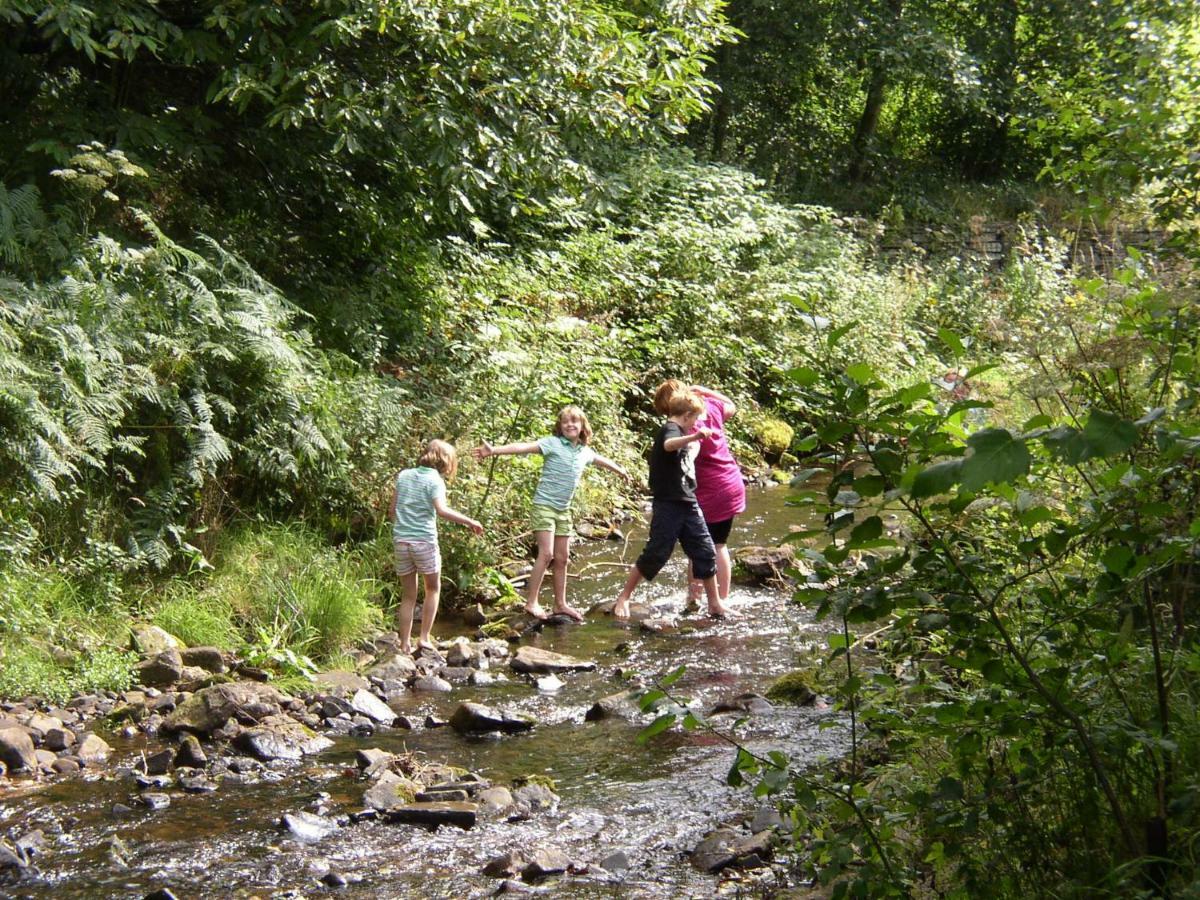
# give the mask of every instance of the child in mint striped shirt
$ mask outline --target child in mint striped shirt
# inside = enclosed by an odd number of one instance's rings
[[[453,480],[457,470],[457,455],[454,446],[440,440],[430,440],[418,461],[418,467],[404,470],[397,475],[391,511],[396,572],[401,581],[402,597],[398,626],[402,652],[410,653],[411,629],[418,592],[418,572],[423,578],[425,594],[417,648],[433,649],[430,633],[439,606],[441,561],[437,530],[437,516],[465,526],[480,535],[484,529],[479,522],[447,506],[445,480]]]
[[[547,615],[537,599],[547,568],[553,565],[554,612],[582,622],[583,614],[566,603],[566,590],[572,522],[570,504],[585,467],[593,463],[628,479],[629,473],[617,463],[596,453],[588,445],[593,432],[586,415],[577,405],[563,407],[557,418],[553,435],[531,442],[513,443],[495,447],[486,442],[472,452],[480,460],[495,455],[517,455],[539,453],[544,457],[541,475],[533,497],[532,526],[537,542],[537,556],[528,582],[525,612],[542,619]]]

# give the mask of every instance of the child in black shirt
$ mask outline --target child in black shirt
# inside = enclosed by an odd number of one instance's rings
[[[715,549],[695,497],[694,455],[688,452],[690,445],[711,434],[707,427],[692,431],[704,407],[702,399],[692,391],[684,391],[672,396],[668,409],[669,417],[657,434],[649,461],[649,484],[653,498],[650,533],[646,544],[630,572],[613,608],[616,618],[628,618],[629,600],[641,580],[652,580],[667,562],[678,541],[691,562],[695,577],[703,582],[710,616],[722,617],[728,614],[717,594]]]

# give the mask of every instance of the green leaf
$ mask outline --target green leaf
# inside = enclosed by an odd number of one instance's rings
[[[1124,452],[1133,446],[1138,440],[1138,432],[1134,423],[1102,410],[1093,409],[1083,430],[1083,436],[1091,451],[1090,455],[1099,456],[1109,456]]]
[[[673,712],[661,715],[639,733],[637,737],[637,741],[644,744],[673,725],[677,717]]]
[[[873,497],[882,494],[886,486],[886,481],[881,475],[873,474],[869,474],[855,478],[853,485],[855,491],[862,497]]]
[[[962,340],[954,333],[944,328],[939,328],[937,333],[939,338],[951,351],[957,357],[964,356],[966,351]]]
[[[961,478],[964,490],[977,491],[988,483],[1008,483],[1028,473],[1030,465],[1030,454],[1024,442],[1013,438],[1012,434],[1005,429],[989,428],[972,434],[968,439],[968,445],[975,451],[963,461]]]
[[[876,376],[873,368],[868,363],[859,363],[849,366],[846,370],[846,375],[856,382],[863,385],[868,384],[874,380]]]
[[[686,671],[686,666],[681,665],[671,672],[660,679],[660,683],[665,687],[669,687],[681,678]]]
[[[1107,570],[1118,576],[1123,576],[1129,569],[1134,557],[1134,552],[1125,545],[1111,545],[1105,549],[1101,557],[1101,561]]]
[[[960,480],[964,460],[956,459],[937,463],[922,470],[916,475],[911,492],[912,497],[918,499],[946,493]]]
[[[832,348],[852,329],[859,323],[856,321],[852,321],[833,330],[827,337],[827,345]]]
[[[804,387],[808,387],[816,383],[820,377],[819,373],[813,368],[806,366],[799,366],[794,368],[787,370],[785,374],[791,380]]]
[[[851,548],[858,546],[861,542],[872,541],[880,537],[883,532],[883,526],[881,518],[877,515],[873,515],[864,520],[852,529],[849,538],[849,544]]]

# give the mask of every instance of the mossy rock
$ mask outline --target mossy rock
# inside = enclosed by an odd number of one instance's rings
[[[794,670],[783,675],[776,679],[766,691],[766,697],[773,701],[802,706],[809,706],[814,704],[818,696],[810,686],[814,680],[811,673],[803,670]]]
[[[769,417],[765,417],[751,423],[751,430],[762,449],[765,456],[775,459],[779,459],[790,449],[794,436],[794,429],[784,421]]]
[[[557,793],[557,785],[553,778],[540,774],[529,774],[515,777],[512,781],[512,787],[519,788],[528,785],[539,785]]]

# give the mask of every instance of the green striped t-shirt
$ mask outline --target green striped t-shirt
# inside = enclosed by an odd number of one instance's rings
[[[434,500],[446,497],[445,483],[437,469],[424,466],[401,471],[395,480],[396,500],[393,534],[393,541],[415,540],[437,543],[437,527]]]
[[[574,444],[559,435],[540,438],[537,443],[544,458],[541,476],[533,498],[533,503],[547,506],[562,511],[569,509],[572,497],[585,467],[594,461],[596,453],[589,447],[582,444]]]

